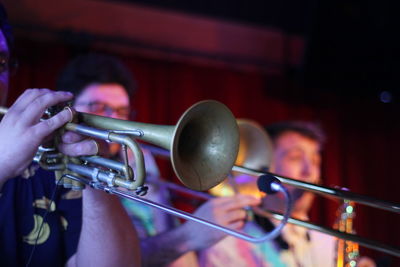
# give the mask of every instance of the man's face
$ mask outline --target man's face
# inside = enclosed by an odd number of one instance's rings
[[[112,83],[110,84],[92,84],[88,86],[82,91],[80,95],[76,96],[74,107],[77,111],[89,113],[102,116],[125,120],[129,119],[130,106],[129,103],[129,97],[127,93],[121,85]],[[110,143],[109,146],[111,155],[115,155],[119,151],[120,147],[117,143]]]
[[[112,83],[113,84],[92,84],[86,87],[76,98],[74,107],[78,111],[89,113],[97,115],[127,120],[129,117],[130,108],[129,101],[129,96],[121,85]]]
[[[1,30],[0,32],[0,104],[2,107],[6,103],[7,93],[8,95],[9,78],[8,61],[10,54],[9,56],[9,51],[6,39],[3,34]]]
[[[320,174],[320,166],[321,162],[320,153],[320,146],[318,142],[293,131],[288,131],[278,137],[275,143],[275,150],[272,171],[276,174],[299,180],[312,183],[315,183],[319,182]]]

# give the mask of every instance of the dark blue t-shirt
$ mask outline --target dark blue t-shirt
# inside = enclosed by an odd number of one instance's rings
[[[81,192],[72,191],[63,188],[59,186],[56,188],[54,173],[40,169],[37,165],[33,165],[25,172],[24,177],[20,176],[9,180],[4,184],[0,197],[0,266],[25,266],[34,245],[36,241],[37,243],[31,262],[29,266],[64,266],[69,258],[76,253],[81,228],[82,216],[82,203]],[[51,197],[55,188],[56,190],[53,204],[50,204]],[[49,211],[43,223],[43,219],[45,212],[49,207]],[[38,237],[39,228],[43,224],[42,228]]]

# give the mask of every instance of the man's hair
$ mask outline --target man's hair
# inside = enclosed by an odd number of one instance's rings
[[[7,13],[2,3],[0,3],[0,29],[2,32],[6,40],[10,54],[13,49],[14,40],[13,38],[11,25],[9,23]]]
[[[264,127],[274,143],[283,133],[289,132],[295,132],[301,135],[316,141],[321,145],[325,144],[324,143],[326,138],[324,132],[318,124],[312,122],[302,121],[287,121],[283,122],[275,123]]]
[[[62,71],[58,78],[56,86],[57,90],[72,92],[76,97],[89,85],[95,83],[103,84],[106,83],[116,83],[124,87],[129,96],[132,96],[136,88],[136,84],[130,71],[114,56],[96,53],[90,53],[88,54],[80,55],[73,59]]]

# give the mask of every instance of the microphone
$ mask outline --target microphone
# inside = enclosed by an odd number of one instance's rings
[[[281,187],[281,183],[279,179],[278,179],[274,176],[270,174],[264,174],[260,176],[259,177],[257,181],[257,185],[260,191],[264,192],[268,194],[274,194],[280,191]]]

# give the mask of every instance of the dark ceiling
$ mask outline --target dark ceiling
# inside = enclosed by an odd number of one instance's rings
[[[140,4],[163,9],[175,10],[191,14],[255,25],[277,28],[285,32],[304,36],[307,43],[302,68],[295,71],[296,79],[300,80],[305,87],[333,91],[343,96],[378,99],[380,94],[386,91],[390,101],[399,103],[400,95],[400,82],[398,78],[400,54],[398,11],[397,5],[393,3],[389,5],[383,1],[366,0],[362,1],[346,0],[308,0],[304,1],[290,0],[279,1],[209,0],[187,1],[169,0],[105,0]]]

